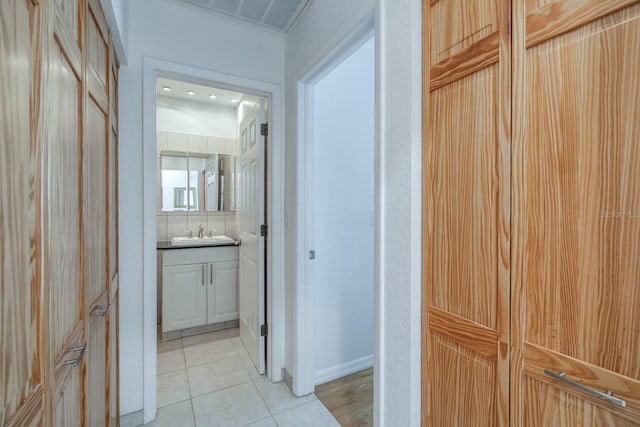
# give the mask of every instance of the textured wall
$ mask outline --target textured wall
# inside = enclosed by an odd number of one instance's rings
[[[302,79],[326,56],[332,52],[359,24],[373,13],[374,0],[354,0],[346,2],[342,0],[324,0],[311,2],[295,26],[287,36],[285,43],[285,54],[286,152],[285,222],[286,295],[286,304],[285,323],[287,328],[286,335],[287,342],[292,342],[294,334],[293,325],[294,293],[296,274],[295,262],[298,250],[304,250],[304,248],[298,248],[296,230],[298,220],[296,216],[297,192],[296,182],[297,144],[297,83]],[[286,345],[285,366],[289,373],[294,373],[291,346]]]
[[[375,380],[376,388],[374,417],[377,425],[392,426],[420,426],[421,266],[421,53],[421,2],[417,0],[377,0],[377,12],[376,37],[378,41],[378,108],[377,135],[380,150],[379,157],[381,175],[377,205],[381,226],[378,238],[377,277],[379,288],[376,305],[381,312],[376,329],[380,331],[377,344]]]

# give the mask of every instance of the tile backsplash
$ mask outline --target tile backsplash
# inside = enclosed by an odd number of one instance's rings
[[[164,212],[156,215],[157,227],[157,241],[166,241],[170,240],[174,237],[180,237],[187,236],[188,231],[192,231],[194,235],[197,235],[200,224],[204,225],[206,235],[211,230],[213,235],[226,235],[238,240],[237,223],[237,214],[233,212]]]

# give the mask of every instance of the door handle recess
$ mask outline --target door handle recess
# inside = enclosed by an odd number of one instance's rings
[[[204,288],[205,284],[206,270],[206,266],[204,263],[202,266],[202,285]]]
[[[586,393],[604,400],[609,402],[620,407],[625,408],[626,406],[626,401],[622,399],[613,396],[612,390],[608,390],[604,392],[595,389],[584,385],[567,377],[565,372],[561,372],[557,373],[547,369],[543,370],[546,375],[551,377],[575,388]]]
[[[210,277],[210,285],[213,285],[213,265],[209,265]]]
[[[61,365],[72,365],[73,367],[77,367],[80,363],[82,360],[84,356],[87,344],[83,344],[83,345],[71,348],[68,352],[70,353],[72,352],[74,353],[79,352],[80,354],[74,359],[64,360]]]
[[[104,306],[97,306],[94,310],[92,314],[89,316],[96,317],[101,317],[101,318],[105,317],[109,310],[110,306],[111,305],[108,305]]]

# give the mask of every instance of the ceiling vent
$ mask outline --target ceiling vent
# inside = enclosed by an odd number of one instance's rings
[[[311,0],[182,0],[188,3],[196,5],[268,27],[285,33],[289,31],[298,19],[304,9]]]

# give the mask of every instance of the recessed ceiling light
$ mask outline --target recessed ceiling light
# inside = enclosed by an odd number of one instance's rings
[[[233,103],[235,103],[239,101],[235,98],[229,98],[229,102],[230,101]]]
[[[169,92],[171,91],[171,87],[169,86],[163,86],[162,90],[163,89],[165,91]]]
[[[187,94],[191,96],[195,95],[195,92],[191,90],[190,90],[186,92],[189,93]]]
[[[216,95],[212,94],[208,96],[210,97],[208,98],[215,99],[216,99]]]

